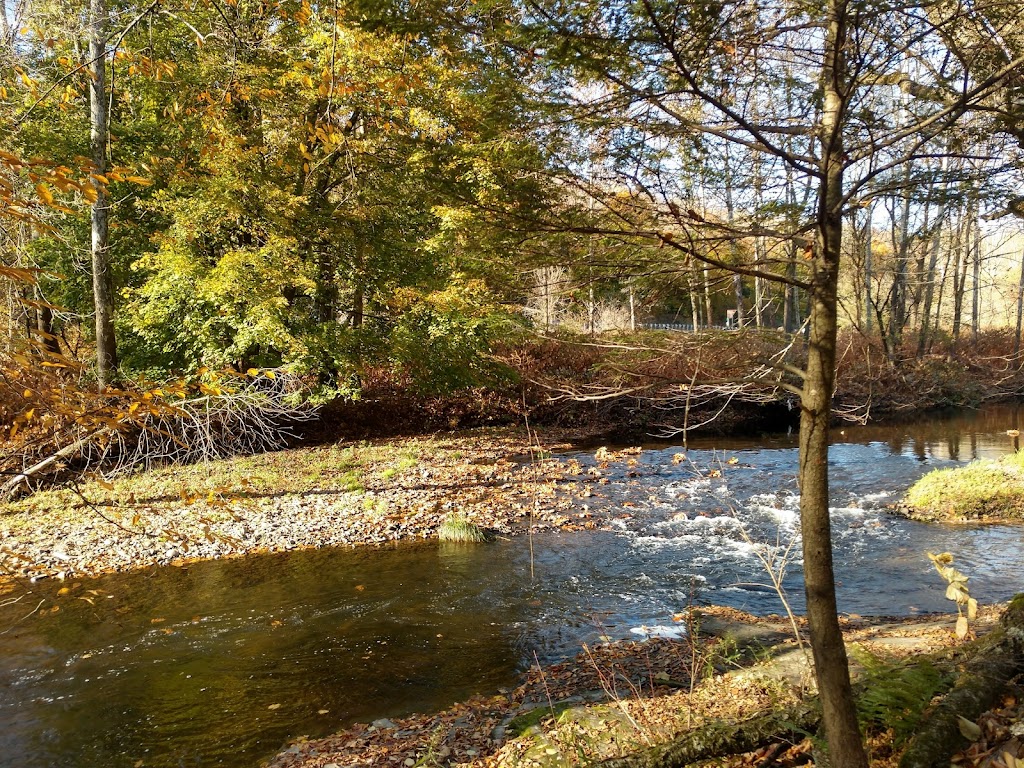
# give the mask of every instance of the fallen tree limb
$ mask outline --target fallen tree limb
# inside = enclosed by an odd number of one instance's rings
[[[961,734],[958,717],[962,717],[973,721],[997,703],[1009,680],[1024,670],[1024,594],[1019,594],[1013,599],[1001,618],[999,627],[977,642],[977,651],[969,656],[963,665],[954,688],[940,700],[931,711],[905,750],[900,762],[900,768],[935,768],[949,765],[951,755],[968,745],[968,740]]]
[[[23,470],[0,486],[0,499],[9,499],[23,483],[27,483],[34,476],[60,461],[78,454],[89,443],[103,435],[111,432],[110,428],[104,428],[88,434],[73,442],[33,465]]]
[[[598,763],[601,768],[678,768],[698,761],[729,754],[738,754],[752,751],[778,741],[798,742],[817,730],[822,715],[815,700],[783,711],[755,717],[736,723],[718,721],[684,733],[665,744],[653,746],[645,750],[622,757],[605,760]]]

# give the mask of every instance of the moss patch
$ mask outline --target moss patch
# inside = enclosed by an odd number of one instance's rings
[[[998,460],[978,459],[963,467],[936,470],[924,476],[908,490],[903,503],[904,511],[911,517],[919,520],[956,522],[967,521],[1024,521],[1024,454],[1017,453],[1005,456]]]

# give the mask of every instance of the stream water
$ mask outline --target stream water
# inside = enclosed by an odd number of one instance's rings
[[[525,666],[570,655],[602,635],[637,637],[673,628],[670,616],[693,600],[731,605],[760,614],[782,610],[755,555],[755,547],[793,542],[798,527],[794,436],[690,442],[684,462],[672,463],[680,446],[648,445],[632,467],[620,460],[603,471],[609,482],[593,485],[594,495],[577,501],[614,530],[534,536],[532,557],[527,537],[481,545],[414,544],[375,549],[320,550],[162,568],[80,581],[72,593],[92,600],[62,600],[62,610],[14,624],[25,609],[0,614],[0,691],[0,765],[30,768],[144,766],[254,766],[297,735],[323,735],[351,723],[437,709],[470,695],[512,685]],[[958,527],[912,523],[883,511],[926,470],[1013,450],[1005,430],[1019,426],[1016,407],[996,407],[965,416],[894,426],[848,428],[837,434],[830,454],[840,608],[849,613],[899,615],[951,609],[925,551],[952,551],[981,603],[1006,599],[1024,585],[1024,527]],[[785,585],[796,610],[803,604],[797,544]],[[592,451],[572,454],[585,469],[596,464]]]

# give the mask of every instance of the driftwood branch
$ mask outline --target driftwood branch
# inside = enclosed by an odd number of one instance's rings
[[[90,433],[78,439],[31,466],[24,469],[0,486],[0,498],[8,498],[24,483],[64,459],[78,455],[90,442],[110,433],[111,429],[103,429]]]

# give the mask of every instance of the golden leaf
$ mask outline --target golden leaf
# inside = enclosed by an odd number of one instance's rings
[[[36,185],[36,191],[42,201],[47,205],[52,205],[54,202],[54,198],[52,193],[46,184],[41,183]]]

